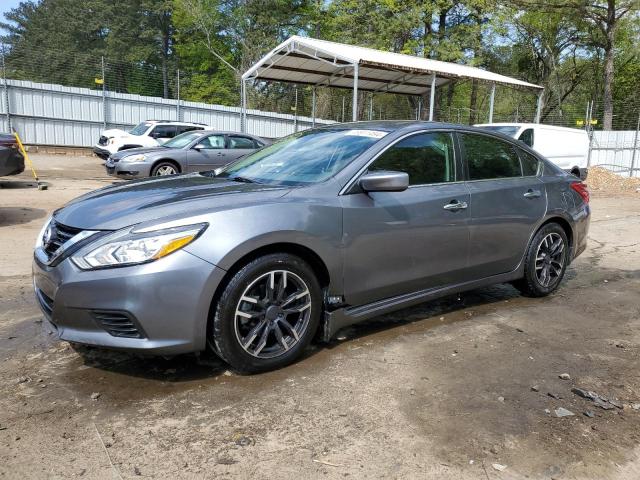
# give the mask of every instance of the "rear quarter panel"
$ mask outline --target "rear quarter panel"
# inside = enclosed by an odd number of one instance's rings
[[[572,234],[572,258],[574,258],[582,252],[586,247],[590,218],[590,209],[589,205],[584,203],[582,199],[570,186],[572,181],[578,181],[574,177],[561,173],[551,173],[542,177],[547,192],[548,204],[547,214],[543,222],[556,217],[560,217],[567,221],[571,228]]]

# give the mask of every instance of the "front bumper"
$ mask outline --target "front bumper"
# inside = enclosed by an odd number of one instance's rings
[[[102,146],[96,145],[93,147],[93,151],[95,155],[104,160],[107,160],[110,155],[113,153],[109,151],[109,150]]]
[[[224,275],[225,271],[185,251],[181,250],[152,263],[136,266],[88,271],[82,271],[68,258],[55,267],[48,267],[33,259],[33,281],[37,300],[45,316],[55,327],[60,339],[77,343],[144,353],[167,355],[200,351],[206,348],[207,319],[214,292]]]
[[[150,176],[151,167],[150,163],[142,162],[133,163],[124,161],[114,162],[110,159],[107,159],[105,166],[107,174],[119,178],[130,179]]]
[[[18,175],[25,170],[25,165],[24,158],[20,152],[10,148],[5,148],[0,153],[0,176]]]

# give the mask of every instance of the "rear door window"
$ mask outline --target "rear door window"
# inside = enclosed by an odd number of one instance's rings
[[[233,149],[255,149],[256,147],[254,143],[253,139],[247,137],[239,136],[228,136],[229,144],[228,148]]]
[[[522,176],[522,171],[519,158],[515,151],[514,147],[508,143],[490,136],[467,133],[461,133],[460,137],[464,152],[468,169],[470,180],[479,180],[518,177]]]
[[[521,149],[518,149],[518,153],[522,164],[523,174],[525,176],[534,176],[538,175],[541,163],[540,160],[533,155]]]
[[[455,181],[455,164],[453,143],[451,134],[442,132],[432,132],[419,134],[403,139],[383,152],[369,167],[369,171],[393,171],[406,172],[409,176],[409,185],[419,185],[450,182]]]
[[[150,134],[154,138],[172,138],[176,136],[176,125],[157,125]]]
[[[203,130],[203,127],[194,126],[186,125],[179,125],[181,126],[177,126],[177,134],[185,133],[186,132],[190,131]]]

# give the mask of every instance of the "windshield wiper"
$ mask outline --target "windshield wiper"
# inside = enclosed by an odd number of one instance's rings
[[[233,177],[229,177],[230,180],[243,183],[259,183],[249,178],[244,177],[240,176],[235,176]]]

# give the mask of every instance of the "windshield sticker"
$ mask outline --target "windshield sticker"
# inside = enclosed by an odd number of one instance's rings
[[[374,138],[379,139],[384,137],[389,132],[370,130],[365,130],[355,129],[353,130],[349,130],[345,131],[345,135],[365,137]]]

